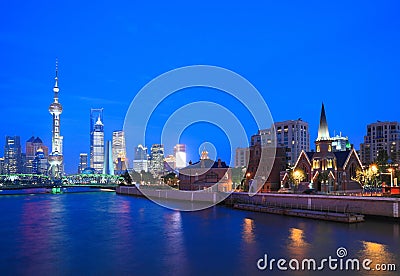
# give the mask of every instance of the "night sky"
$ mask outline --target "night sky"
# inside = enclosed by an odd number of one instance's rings
[[[67,173],[76,173],[80,152],[89,152],[89,109],[103,107],[106,139],[110,139],[113,130],[122,129],[125,114],[136,93],[147,83],[164,72],[187,65],[204,64],[219,66],[232,70],[246,78],[259,90],[269,107],[275,121],[301,118],[310,124],[312,141],[316,139],[321,103],[325,103],[327,118],[331,135],[340,131],[358,148],[366,131],[366,125],[377,120],[400,120],[399,102],[400,74],[400,1],[300,1],[215,1],[196,1],[190,4],[179,1],[72,1],[2,1],[0,5],[0,92],[2,96],[0,103],[0,155],[3,156],[4,136],[20,134],[23,144],[33,135],[41,137],[50,148],[51,141],[51,115],[47,112],[53,96],[55,57],[59,58],[59,97],[64,109],[61,119],[61,133],[64,137],[64,156]],[[176,95],[172,105],[164,104],[151,121],[157,129],[164,123],[162,114],[167,116],[182,104],[200,100],[213,100],[231,110],[243,121],[249,136],[258,131],[247,115],[236,102],[208,89],[195,88]],[[228,161],[231,152],[225,146],[227,137],[214,126],[199,123],[188,128],[182,137],[182,142],[188,145],[190,159],[197,160],[198,146],[206,140],[212,141],[220,150],[218,156]],[[149,142],[158,142],[155,133]],[[134,145],[128,145],[128,151],[132,151]]]

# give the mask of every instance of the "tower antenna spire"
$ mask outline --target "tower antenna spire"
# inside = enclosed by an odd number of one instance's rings
[[[56,74],[56,78],[58,78],[58,57],[56,57],[56,71],[55,69]]]

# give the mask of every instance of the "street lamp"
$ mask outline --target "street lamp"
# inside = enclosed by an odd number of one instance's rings
[[[376,164],[372,164],[371,167],[372,172],[373,172],[375,179],[375,191],[376,193],[377,185],[377,176],[378,168]]]
[[[391,182],[390,187],[393,187],[393,175],[394,169],[393,168],[389,168],[388,171],[390,172],[386,173],[382,172],[381,174],[383,174],[390,175],[391,179]]]
[[[250,190],[250,185],[249,181],[251,174],[249,171],[246,175],[246,182],[244,183],[243,184],[243,188],[242,186],[243,190],[244,190],[246,183],[247,182],[247,184],[249,187]]]

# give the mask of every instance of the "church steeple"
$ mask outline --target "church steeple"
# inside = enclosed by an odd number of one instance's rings
[[[330,138],[327,121],[326,117],[325,112],[324,104],[322,102],[322,104],[319,127],[318,132],[318,136],[317,141],[331,140],[330,139]]]

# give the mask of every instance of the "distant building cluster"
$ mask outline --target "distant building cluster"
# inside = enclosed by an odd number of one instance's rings
[[[244,185],[250,188],[252,181],[262,181],[262,191],[273,190],[285,186],[290,179],[289,170],[301,170],[304,174],[300,181],[321,191],[329,191],[350,189],[358,185],[353,181],[357,169],[376,162],[381,159],[385,159],[391,164],[400,164],[400,122],[379,121],[367,125],[363,143],[360,144],[360,150],[356,151],[347,136],[338,135],[330,136],[324,106],[322,105],[318,135],[315,141],[315,150],[310,150],[310,135],[309,124],[301,119],[276,122],[268,129],[262,129],[250,138],[250,147],[238,147],[235,152],[234,167],[245,173]],[[80,153],[77,174],[95,174],[120,175],[126,172],[150,173],[156,178],[172,173],[178,173],[182,189],[192,190],[209,188],[212,183],[220,183],[223,191],[227,191],[232,183],[231,172],[223,161],[209,159],[205,148],[198,163],[187,163],[186,144],[177,144],[166,154],[163,144],[154,144],[148,149],[146,145],[126,145],[124,130],[114,130],[110,141],[105,140],[104,108],[91,108],[90,113],[89,152]],[[60,179],[64,174],[63,137],[61,133],[61,116],[63,108],[59,101],[58,72],[58,64],[56,61],[55,80],[53,91],[53,101],[48,108],[52,118],[52,133],[51,148],[47,147],[40,137],[31,136],[26,142],[23,150],[20,136],[5,136],[4,157],[0,157],[0,174],[5,175],[22,174],[45,175],[53,179]],[[275,157],[270,163],[268,167],[259,168],[263,150],[275,149]],[[271,173],[267,177],[257,180],[259,170]],[[133,160],[128,160],[127,150],[132,152]],[[204,173],[206,167],[210,170]]]

